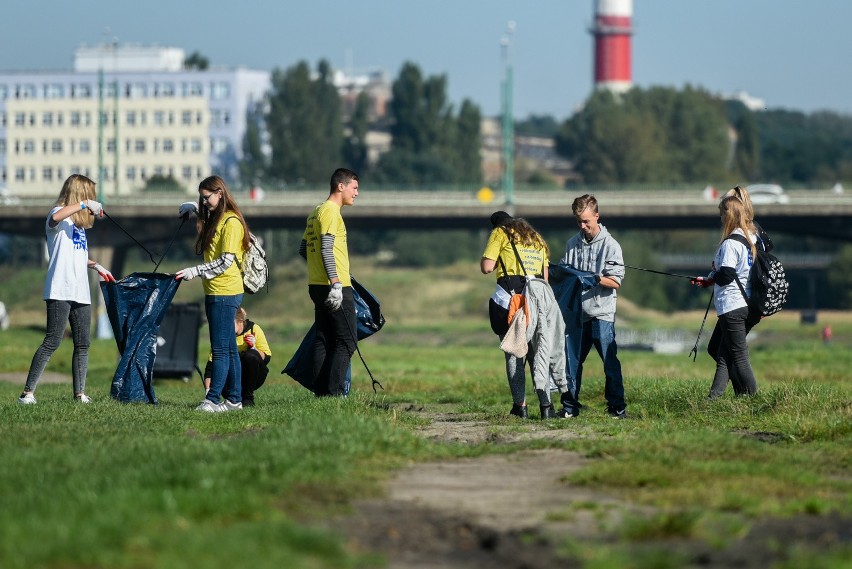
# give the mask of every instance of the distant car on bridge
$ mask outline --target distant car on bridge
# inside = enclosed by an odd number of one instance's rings
[[[786,204],[790,203],[789,196],[786,195],[782,187],[776,184],[753,184],[746,187],[753,204]]]
[[[15,205],[20,203],[20,198],[13,196],[9,190],[4,186],[0,186],[0,205]]]

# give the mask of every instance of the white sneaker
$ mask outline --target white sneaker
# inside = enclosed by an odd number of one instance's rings
[[[233,403],[225,398],[223,402],[220,406],[222,411],[228,411],[239,410],[243,408],[242,402]]]
[[[223,411],[221,404],[216,404],[209,400],[205,398],[194,410],[211,413],[215,413]]]
[[[80,402],[78,403],[88,404],[92,402],[92,399],[82,392],[81,394],[75,395],[75,401]]]
[[[33,393],[31,392],[24,392],[18,399],[18,403],[24,405],[32,405],[37,403]]]

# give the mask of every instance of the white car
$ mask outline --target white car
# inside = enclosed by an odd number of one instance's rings
[[[774,184],[756,184],[747,186],[747,190],[753,204],[788,204],[790,201],[789,197],[785,194],[783,189],[780,185]]]
[[[18,197],[11,195],[11,192],[5,186],[0,186],[0,205],[15,205],[21,202]]]

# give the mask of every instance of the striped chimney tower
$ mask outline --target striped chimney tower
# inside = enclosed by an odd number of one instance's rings
[[[606,89],[618,93],[624,92],[632,88],[631,53],[632,15],[632,0],[595,0],[595,22],[590,31],[594,36],[595,49],[594,80],[596,89]]]

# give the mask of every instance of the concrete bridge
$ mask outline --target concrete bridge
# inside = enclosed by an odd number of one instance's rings
[[[349,230],[365,228],[401,230],[489,229],[488,218],[493,211],[503,209],[527,219],[542,232],[576,227],[571,211],[571,203],[578,193],[564,190],[516,192],[512,207],[499,199],[487,204],[480,203],[472,192],[436,191],[372,191],[366,183],[354,206],[345,209],[344,214]],[[195,237],[194,223],[179,224],[177,206],[195,195],[148,192],[106,199],[105,210],[116,223],[102,219],[90,234],[91,246],[115,249],[114,266],[120,266],[124,250],[135,245],[125,231],[137,239],[156,255],[160,254],[169,240],[176,235],[180,239]],[[719,229],[719,217],[716,200],[708,201],[697,191],[603,191],[595,193],[600,205],[602,223],[619,231],[628,229],[651,230]],[[786,204],[755,204],[756,216],[770,234],[786,233],[852,242],[852,194],[836,194],[826,190],[787,191],[790,201]],[[327,195],[323,190],[268,192],[262,202],[252,202],[246,194],[235,194],[240,206],[254,232],[277,229],[302,230],[307,216]],[[0,205],[0,232],[41,238],[47,212],[55,197],[28,199],[13,205]]]

